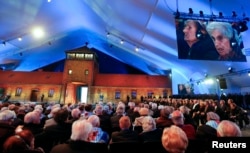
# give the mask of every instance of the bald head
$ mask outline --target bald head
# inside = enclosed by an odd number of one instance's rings
[[[129,129],[131,125],[131,122],[129,117],[128,116],[125,116],[121,117],[119,121],[119,125],[121,129]]]
[[[241,137],[242,135],[241,131],[238,125],[231,121],[227,120],[224,120],[220,122],[217,128],[217,135],[220,137]]]

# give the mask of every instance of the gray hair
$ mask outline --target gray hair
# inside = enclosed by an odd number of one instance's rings
[[[80,118],[81,114],[81,112],[79,108],[74,108],[71,112],[71,116],[74,118]]]
[[[207,120],[214,120],[219,121],[220,119],[220,117],[217,113],[213,112],[207,112],[206,116],[207,114]]]
[[[70,138],[75,141],[78,140],[87,141],[90,133],[91,133],[93,127],[91,123],[90,123],[86,120],[78,120],[74,122],[72,126],[72,133]]]
[[[150,116],[146,116],[143,118],[142,125],[143,132],[148,132],[156,129],[156,123],[154,118]]]
[[[31,123],[36,124],[40,124],[40,115],[34,111],[32,112],[27,113],[24,117],[24,123],[28,123],[26,124]]]
[[[227,120],[224,120],[220,122],[217,128],[217,130],[218,136],[223,137],[241,137],[242,135],[241,131],[238,125],[231,121]]]
[[[94,114],[101,115],[103,111],[103,106],[101,104],[97,104],[94,111],[96,113]]]
[[[186,107],[188,106],[183,105],[179,107],[179,110],[184,114],[189,114],[190,110],[190,108]]]
[[[1,112],[0,113],[0,121],[10,121],[12,119],[16,118],[16,115],[14,111],[9,110],[5,110]]]
[[[100,118],[96,115],[92,115],[87,119],[89,123],[90,122],[93,126],[94,127],[99,127],[100,125]]]
[[[218,30],[221,34],[230,40],[234,37],[234,38],[238,43],[239,45],[239,40],[240,40],[236,30],[234,29],[230,23],[224,22],[210,22],[207,26],[206,28],[208,33],[209,33],[210,36],[214,30]]]
[[[188,144],[188,139],[186,134],[180,127],[173,125],[172,126],[164,129],[162,136],[162,144],[165,149],[170,152],[180,153],[184,153],[186,151]]]

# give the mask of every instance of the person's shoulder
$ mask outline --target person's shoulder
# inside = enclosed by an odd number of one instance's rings
[[[189,129],[195,129],[193,125],[191,124],[184,124],[182,128]]]
[[[59,144],[54,146],[51,151],[50,153],[66,152],[67,152],[68,149],[70,149],[70,145],[66,143],[62,144]]]
[[[111,133],[111,135],[112,137],[120,134],[122,132],[120,131],[115,131]]]

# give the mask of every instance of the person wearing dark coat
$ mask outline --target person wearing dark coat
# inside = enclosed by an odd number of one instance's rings
[[[46,127],[42,133],[38,134],[35,137],[36,142],[34,143],[43,148],[46,153],[50,151],[55,144],[67,142],[70,138],[71,132],[71,125],[73,124],[66,122],[68,117],[68,111],[65,109],[61,109],[56,113],[54,118],[57,124]]]
[[[119,131],[120,130],[119,123],[120,118],[124,115],[125,111],[125,106],[121,105],[118,105],[116,109],[116,113],[115,113],[111,116],[110,120],[112,131],[112,132],[116,131]]]
[[[139,138],[141,142],[160,142],[161,140],[163,129],[157,128],[156,125],[155,119],[151,116],[146,116],[143,120],[142,129],[144,130],[139,134]]]
[[[169,116],[172,112],[172,110],[170,106],[164,106],[166,107],[160,110],[160,115],[159,117],[155,119],[156,123],[156,127],[159,128],[165,129],[163,128],[167,127],[171,127],[169,126],[173,125],[173,123],[171,119],[170,120]]]
[[[0,112],[0,151],[2,150],[3,144],[6,139],[11,136],[15,134],[15,129],[16,127],[12,124],[14,116],[12,112],[13,111],[7,110],[5,110]]]
[[[107,153],[108,149],[107,150],[107,145],[104,143],[92,143],[88,141],[92,139],[91,136],[92,129],[93,127],[91,123],[90,123],[86,120],[78,120],[74,122],[72,126],[72,133],[70,137],[70,139],[67,143],[59,144],[53,147],[50,153]]]
[[[119,131],[112,132],[111,136],[111,140],[110,143],[117,142],[122,142],[131,141],[129,142],[133,141],[137,142],[139,141],[139,137],[138,133],[130,129],[131,125],[131,122],[129,117],[128,116],[124,116],[120,118],[119,123],[121,130]]]
[[[178,48],[178,57],[181,59],[203,60],[218,60],[218,58],[219,54],[217,52],[213,42],[211,38],[207,32],[204,24],[196,20],[186,20],[184,24],[184,29],[183,27],[182,31],[177,31],[177,36],[178,42],[177,40]]]

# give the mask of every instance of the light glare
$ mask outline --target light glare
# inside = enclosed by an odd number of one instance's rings
[[[42,29],[38,27],[37,27],[33,29],[32,33],[34,37],[38,38],[42,38],[44,36],[44,32],[43,29]]]

